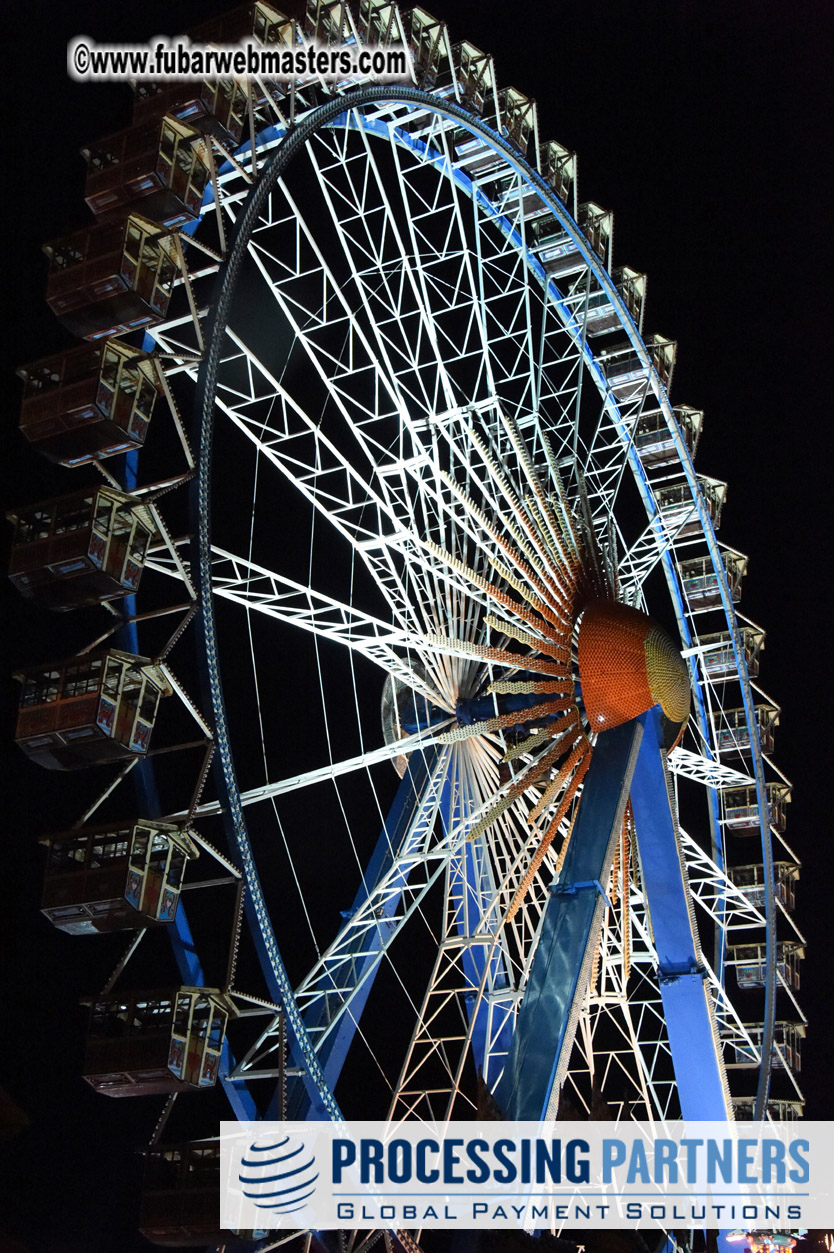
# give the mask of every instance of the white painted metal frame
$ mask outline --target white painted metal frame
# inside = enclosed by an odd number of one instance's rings
[[[484,675],[461,642],[477,640],[488,602],[426,542],[449,546],[463,564],[490,573],[502,552],[460,497],[475,497],[482,514],[515,541],[510,502],[478,460],[474,442],[478,431],[518,491],[525,491],[525,467],[503,434],[499,414],[510,413],[524,434],[531,457],[541,464],[545,455],[538,433],[546,429],[562,474],[575,488],[581,481],[595,529],[617,564],[623,598],[643,605],[646,580],[660,564],[671,577],[683,541],[653,513],[642,531],[627,539],[618,513],[640,417],[667,403],[656,372],[647,364],[624,399],[587,354],[592,265],[586,253],[560,288],[537,259],[537,243],[523,169],[508,162],[501,212],[455,154],[455,126],[442,115],[400,104],[353,111],[309,143],[307,179],[328,226],[328,242],[289,178],[276,187],[249,248],[277,323],[290,329],[292,347],[279,375],[233,326],[227,329],[216,404],[283,486],[302,495],[321,526],[349,544],[351,568],[367,571],[389,618],[300,582],[246,554],[215,546],[215,593],[221,599],[302,630],[363,656],[449,713]],[[498,912],[523,874],[525,801],[497,823],[486,878],[492,902],[471,931],[456,914],[448,888],[435,968],[424,996],[392,1108],[437,1112],[418,1082],[426,1057],[443,1057],[449,1083],[433,1093],[448,1114],[465,1094],[462,1066],[470,1028],[459,1007],[472,992],[458,961],[462,947],[504,945],[515,999],[521,997],[552,863],[549,857],[509,942],[502,939]],[[627,920],[606,924],[599,981],[591,991],[580,1031],[577,1073],[607,1073],[615,1063],[630,1080],[622,1113],[666,1114],[673,1095],[659,997],[651,973],[655,958],[636,883]],[[691,747],[677,750],[670,763],[677,776],[714,791],[752,778],[719,762],[714,735],[727,695],[704,671],[695,671],[706,711]],[[685,846],[700,877],[694,893],[722,934],[759,923],[725,887],[729,879],[694,840]],[[473,813],[482,812],[496,781],[486,770],[496,751],[485,743],[486,759],[455,767]],[[174,319],[156,333],[159,344],[194,374],[193,318]],[[420,903],[439,873],[453,874],[451,844],[426,845],[413,897]],[[288,380],[299,357],[318,379],[324,408],[308,411]],[[234,168],[217,179],[225,213],[233,220],[242,192]],[[719,1017],[756,1048],[733,1014],[720,970],[714,981]],[[458,1005],[459,1027],[433,1035],[437,1001]],[[325,765],[296,778],[295,787],[313,787],[342,773]],[[593,1053],[614,1017],[624,1045]],[[371,750],[352,759],[360,770],[393,753]],[[334,415],[349,434],[349,447],[326,434]],[[261,797],[281,795],[281,780],[264,780]],[[314,968],[299,989],[301,1000],[317,981]],[[495,995],[486,985],[474,990],[476,1004]],[[336,958],[348,928],[327,949]],[[698,635],[691,615],[684,643]]]

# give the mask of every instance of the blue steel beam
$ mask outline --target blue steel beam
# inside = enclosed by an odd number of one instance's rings
[[[347,918],[352,916],[365,904],[377,885],[390,871],[394,859],[406,849],[415,818],[424,803],[426,791],[442,755],[438,745],[423,751],[415,751],[409,756],[407,768]],[[380,964],[383,947],[396,927],[393,920],[401,899],[401,892],[394,892],[385,899],[375,932],[361,931],[356,936],[356,958],[352,973],[352,986],[359,988],[353,996],[349,1012],[343,1014],[339,1025],[318,1050],[319,1062],[331,1089],[335,1086],[356,1031]],[[325,1025],[330,1005],[341,1004],[350,991],[343,986],[337,989],[331,979],[332,997],[321,997],[303,1017],[308,1031],[315,1035],[317,1029]],[[297,1084],[289,1102],[287,1115],[292,1120],[311,1116],[308,1093],[302,1084]],[[320,990],[328,991],[328,983],[323,979]],[[351,951],[348,944],[342,953],[346,958]],[[407,881],[403,874],[401,888],[405,889]]]
[[[486,837],[482,835],[474,842],[467,841],[450,862],[448,892],[458,935],[464,940],[480,932],[484,939],[461,947],[461,967],[468,990],[465,994],[465,1009],[470,1022],[471,1055],[475,1066],[489,1088],[509,1049],[512,1036],[515,999],[503,951],[494,941],[499,919],[494,915],[487,927],[483,928],[484,913],[495,894]],[[472,800],[458,773],[457,777],[447,777],[441,798],[441,819],[447,834],[469,816]],[[479,1002],[476,995],[483,982],[484,993]],[[488,716],[494,709],[476,717]]]
[[[662,747],[660,712],[657,706],[642,717],[645,729],[630,790],[642,879],[658,960],[658,977],[683,1119],[724,1121],[730,1117],[726,1084],[720,1058],[720,1047],[691,907],[687,880]]]
[[[599,735],[585,782],[579,812],[559,879],[553,883],[506,1067],[496,1093],[497,1102],[507,1120],[541,1121],[555,1116],[560,1088],[575,1036],[577,1019],[590,975],[591,961],[606,903],[603,887],[609,876],[643,730],[642,724],[635,720]]]
[[[539,1120],[553,1116],[575,1032],[576,1019],[586,988],[591,956],[597,937],[604,903],[603,886],[607,881],[626,798],[631,794],[642,880],[658,957],[658,977],[683,1119],[725,1121],[730,1117],[718,1037],[701,958],[664,758],[660,709],[656,706],[633,722],[600,735],[584,787],[582,804],[560,878],[552,888],[508,1064],[496,1096],[507,1118]]]
[[[491,937],[497,924],[493,921],[483,940],[462,948],[461,964],[468,991],[465,995],[465,1009],[471,1024],[471,1049],[474,1065],[489,1086],[501,1059],[508,1051],[512,1035],[515,996],[508,975],[503,952]],[[457,918],[457,932],[465,940],[481,930],[487,887],[484,882],[486,869],[484,849],[467,842],[461,852],[455,856],[450,867],[450,895]],[[479,1002],[476,995],[483,982],[484,993]]]

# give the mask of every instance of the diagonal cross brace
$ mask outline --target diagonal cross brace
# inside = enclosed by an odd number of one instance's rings
[[[658,961],[658,976],[683,1119],[725,1121],[731,1116],[715,1017],[703,967],[665,759],[660,709],[656,706],[636,720],[600,734],[586,780],[579,814],[558,883],[553,885],[505,1073],[495,1095],[507,1118],[538,1121],[554,1118],[570,1056],[606,903],[602,885],[608,882],[626,800],[631,796],[642,879]]]
[[[608,881],[643,730],[638,720],[599,734],[585,783],[579,813],[558,882],[553,884],[507,1064],[496,1092],[496,1101],[507,1119],[537,1121],[554,1118],[575,1035],[578,1018],[588,985],[593,957],[602,922],[606,901],[600,885]]]

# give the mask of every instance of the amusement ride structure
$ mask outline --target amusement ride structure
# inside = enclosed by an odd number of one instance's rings
[[[127,950],[105,988],[91,995],[85,1078],[109,1096],[160,1094],[167,1100],[150,1148],[141,1230],[157,1244],[217,1244],[216,1141],[169,1144],[165,1129],[178,1093],[222,1087],[237,1118],[600,1118],[799,1118],[799,1056],[805,1021],[795,998],[804,943],[791,916],[798,863],[783,835],[791,786],[769,759],[780,710],[756,685],[765,632],[737,610],[748,559],[716,538],[727,486],[693,468],[703,414],[669,399],[676,344],[642,330],[646,276],[612,262],[612,213],[577,196],[575,153],[539,135],[535,102],[494,78],[492,59],[419,7],[403,13],[389,0],[312,0],[293,18],[259,0],[190,34],[198,42],[402,46],[408,53],[403,82],[253,80],[135,85],[134,125],[87,148],[90,227],[49,244],[48,302],[79,346],[23,367],[22,436],[68,474],[65,495],[16,509],[11,576],[22,594],[60,612],[100,605],[96,638],[76,655],[22,671],[17,743],[47,769],[90,767],[90,806],[48,835],[43,914],[73,935],[126,931]],[[179,968],[179,986],[131,986],[140,940],[166,930]],[[206,962],[197,941],[204,917],[214,921]],[[384,1240],[415,1248],[414,1236],[396,1231]]]

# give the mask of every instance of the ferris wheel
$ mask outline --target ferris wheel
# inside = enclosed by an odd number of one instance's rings
[[[514,1117],[712,1118],[798,1116],[801,1013],[794,997],[803,942],[790,917],[798,866],[782,834],[790,786],[768,759],[779,709],[754,686],[764,632],[736,611],[747,559],[715,537],[727,486],[693,469],[703,414],[669,399],[676,344],[642,331],[646,276],[612,264],[613,215],[594,203],[577,204],[575,154],[539,136],[535,102],[496,83],[491,59],[419,8],[403,15],[387,0],[364,0],[355,18],[343,3],[318,0],[299,24],[260,2],[239,19],[264,44],[404,44],[411,82],[203,84],[195,100],[180,85],[138,90],[136,124],[149,128],[163,181],[141,197],[124,172],[129,144],[107,159],[91,147],[91,207],[112,223],[53,253],[65,275],[110,248],[130,293],[117,310],[105,289],[57,309],[98,353],[95,367],[133,398],[120,430],[74,458],[102,469],[112,509],[132,510],[135,565],[185,584],[208,702],[199,714],[214,752],[214,776],[203,763],[190,805],[164,818],[204,832],[223,824],[268,993],[262,1027],[237,1058],[214,1051],[211,1071],[233,1092],[288,1072],[287,1117]],[[156,402],[169,410],[193,479],[189,545],[173,540],[156,505],[166,477],[145,491],[113,471],[112,453],[130,451],[130,470]],[[142,673],[158,693],[182,688],[155,654]],[[179,414],[192,395],[197,420],[193,455]],[[86,595],[132,596],[140,576],[122,564],[120,590]],[[215,1018],[237,995],[231,985],[215,992]],[[146,326],[142,352],[117,338]],[[148,749],[134,722],[126,753]],[[210,39],[240,38],[220,22]],[[195,851],[181,834],[179,865]]]

